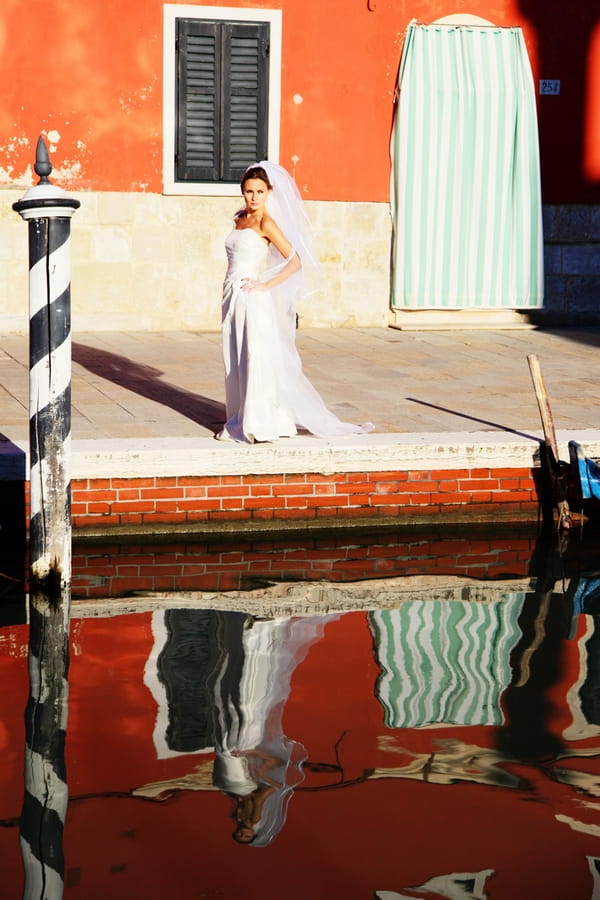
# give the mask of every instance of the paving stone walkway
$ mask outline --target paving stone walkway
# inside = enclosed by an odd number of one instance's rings
[[[528,353],[538,356],[557,430],[600,430],[600,329],[407,332],[388,328],[350,329],[299,329],[297,339],[305,371],[334,412],[348,421],[374,421],[378,433],[435,434],[464,432],[541,433],[541,421],[527,361]],[[224,389],[219,333],[184,333],[105,332],[73,334],[73,440],[212,437],[224,418]],[[6,440],[21,442],[27,439],[28,401],[28,348],[25,336],[0,335],[0,432]]]

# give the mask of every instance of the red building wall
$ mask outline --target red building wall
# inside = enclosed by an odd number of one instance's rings
[[[280,162],[291,168],[296,157],[296,177],[307,200],[388,201],[390,165],[388,151],[395,88],[404,32],[412,18],[425,22],[460,11],[479,15],[501,25],[523,26],[536,84],[541,77],[561,80],[561,95],[539,97],[544,197],[545,202],[597,202],[600,198],[600,117],[593,102],[600,90],[600,33],[593,3],[571,6],[566,17],[564,4],[554,0],[454,0],[453,4],[439,0],[361,0],[351,5],[344,0],[283,0],[283,46]],[[106,0],[75,4],[61,0],[27,3],[5,0],[0,27],[0,76],[3,86],[3,103],[0,109],[0,184],[30,182],[35,143],[41,131],[51,136],[52,158],[64,186],[73,190],[161,192],[162,162],[162,3],[157,0]],[[265,0],[230,0],[231,7],[277,7]]]

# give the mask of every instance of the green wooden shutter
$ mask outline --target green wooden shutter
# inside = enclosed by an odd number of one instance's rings
[[[228,23],[223,26],[223,125],[222,129],[223,145],[221,178],[225,181],[238,181],[246,167],[253,162],[267,157],[267,99],[269,27],[267,23],[244,25],[237,23]]]
[[[237,182],[249,163],[267,157],[269,24],[177,19],[177,78],[176,179],[182,181]]]
[[[176,179],[180,181],[218,181],[220,174],[219,134],[221,125],[219,60],[221,55],[221,35],[218,23],[195,20],[177,19],[177,94]]]

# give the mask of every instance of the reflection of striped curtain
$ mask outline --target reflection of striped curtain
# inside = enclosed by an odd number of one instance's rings
[[[415,727],[433,723],[445,723],[463,725],[500,725],[503,721],[499,698],[511,680],[509,655],[521,636],[517,621],[523,605],[524,594],[510,594],[500,602],[485,603],[432,601],[428,600],[407,602],[397,609],[370,612],[369,619],[381,673],[376,692],[384,709],[386,727]]]
[[[394,222],[392,302],[393,308],[530,308],[542,305],[543,289],[541,199],[536,108],[532,75],[521,29],[513,28],[410,24],[406,37],[399,75],[399,99],[392,137],[392,207]]]

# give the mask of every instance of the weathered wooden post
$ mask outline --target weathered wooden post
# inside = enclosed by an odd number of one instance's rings
[[[567,496],[568,490],[568,479],[565,471],[561,467],[554,425],[547,394],[538,359],[535,354],[529,354],[527,358],[541,418],[545,441],[544,443],[545,465],[553,501],[558,511],[558,530],[567,530],[571,528],[572,522]]]
[[[30,688],[26,711],[25,790],[20,833],[25,872],[25,900],[52,900],[62,897],[64,873],[62,837],[68,797],[64,758],[64,747],[67,723],[71,557],[70,438],[71,424],[70,219],[81,203],[47,180],[52,169],[43,137],[37,143],[35,169],[41,179],[13,207],[29,224],[29,355],[30,475],[29,666]]]

